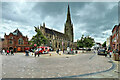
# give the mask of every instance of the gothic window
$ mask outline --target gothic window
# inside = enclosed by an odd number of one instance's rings
[[[20,38],[19,37],[18,44],[22,45],[23,44],[23,40],[24,39]]]
[[[56,43],[56,49],[57,47],[57,41]]]
[[[59,44],[59,49],[60,47],[60,42]]]

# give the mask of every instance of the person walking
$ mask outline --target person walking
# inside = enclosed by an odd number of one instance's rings
[[[105,50],[105,57],[107,57],[107,50]]]
[[[15,55],[13,53],[13,49],[11,49],[11,55]]]
[[[64,48],[63,50],[63,55],[64,53]]]
[[[8,49],[6,55],[9,55],[9,51]]]
[[[5,50],[3,48],[2,53],[5,54]]]
[[[58,55],[59,53],[59,47],[58,49]]]
[[[112,50],[110,50],[109,55],[110,59],[111,58],[112,52]]]

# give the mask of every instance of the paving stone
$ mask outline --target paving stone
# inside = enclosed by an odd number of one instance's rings
[[[108,62],[109,59],[103,56],[99,56],[91,52],[88,53],[85,53],[73,55],[67,55],[65,54],[59,55],[55,53],[52,53],[52,56],[49,56],[49,54],[43,55],[39,56],[41,57],[24,56],[24,54],[22,53],[17,53],[13,56],[7,56],[3,55],[3,59],[2,57],[3,63],[2,68],[4,73],[1,74],[3,74],[2,77],[5,78],[22,78],[20,77],[27,78],[51,78],[60,77],[76,75],[80,75],[90,73],[101,71],[103,71],[109,69],[112,65],[113,64]],[[101,77],[105,78],[110,76],[106,75],[104,75],[108,73],[103,73],[103,74],[99,74],[88,76],[82,76],[85,77]],[[109,72],[111,73],[109,74],[114,76],[112,77],[117,77],[112,74],[116,73],[112,70],[114,72]],[[70,58],[65,58],[68,57]],[[7,74],[4,74],[5,73]]]

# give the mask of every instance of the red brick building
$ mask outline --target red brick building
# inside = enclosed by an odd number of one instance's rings
[[[120,52],[120,23],[118,26],[118,49]]]
[[[8,50],[13,49],[15,53],[16,52],[22,51],[20,52],[25,51],[26,46],[27,47],[29,47],[28,41],[28,37],[27,36],[23,36],[21,32],[20,33],[19,29],[17,29],[12,33],[11,33],[8,35],[5,34],[4,36],[3,47],[5,50],[10,49]]]
[[[115,25],[112,31],[112,49],[115,49],[116,51],[116,49],[120,51],[120,23],[119,25]]]

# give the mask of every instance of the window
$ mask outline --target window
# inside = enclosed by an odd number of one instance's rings
[[[13,37],[10,37],[10,39],[13,39]]]
[[[10,40],[9,43],[12,44],[12,40]]]
[[[19,37],[18,44],[22,45],[23,44],[23,40],[24,39],[20,38]]]

